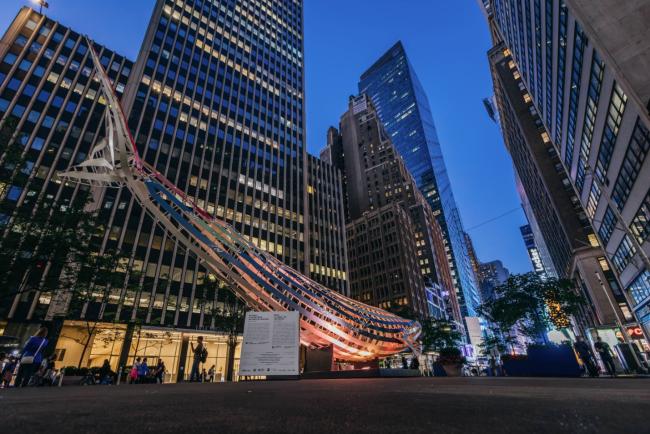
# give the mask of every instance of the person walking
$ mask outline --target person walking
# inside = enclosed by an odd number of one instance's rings
[[[195,348],[194,343],[190,343],[193,354],[193,362],[190,377],[190,382],[200,381],[200,377],[199,364],[203,362],[204,363],[207,357],[207,351],[204,346],[203,341],[203,337],[199,336],[197,339],[197,344]]]
[[[41,327],[34,336],[31,336],[26,343],[21,353],[20,365],[18,369],[18,373],[15,382],[15,387],[24,387],[28,385],[30,380],[36,369],[39,368],[43,358],[42,356],[42,352],[48,342],[47,336],[48,332],[47,328]]]
[[[105,359],[99,371],[99,376],[100,384],[105,385],[109,385],[113,384],[113,372],[109,363],[108,359]]]
[[[11,381],[13,377],[17,364],[16,358],[10,356],[5,363],[2,370],[0,377],[0,387],[5,388],[10,387]]]
[[[212,365],[208,371],[208,380],[210,383],[214,382],[215,375],[216,369],[215,365]]]
[[[133,384],[137,383],[138,377],[139,368],[141,363],[141,358],[137,357],[130,371],[129,375],[130,383]]]
[[[590,377],[598,377],[598,369],[594,359],[594,355],[592,350],[588,344],[584,340],[583,336],[577,336],[574,345],[574,349],[580,358],[582,362],[585,367],[587,372]]]
[[[166,369],[165,365],[162,359],[160,358],[159,357],[155,370],[155,374],[156,382],[159,384],[163,384],[164,380],[164,377]]]
[[[600,336],[598,336],[597,341],[594,345],[604,365],[607,372],[610,376],[615,377],[616,375],[616,369],[613,358],[613,352],[610,347],[608,343],[604,342]]]
[[[147,359],[148,358],[144,357],[141,364],[139,365],[138,372],[138,382],[141,384],[147,383],[148,379],[149,369],[147,363]]]

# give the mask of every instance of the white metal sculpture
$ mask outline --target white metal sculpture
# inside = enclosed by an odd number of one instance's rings
[[[98,79],[107,102],[106,117],[106,137],[93,148],[84,162],[59,175],[63,180],[82,183],[97,187],[125,186],[160,226],[198,258],[202,265],[230,285],[238,296],[252,309],[263,311],[293,310],[300,313],[301,343],[313,347],[333,346],[337,360],[364,361],[399,352],[408,347],[417,352],[415,341],[421,332],[419,322],[406,319],[346,297],[321,285],[289,267],[273,256],[257,248],[229,225],[204,211],[189,197],[153,168],[140,159],[118,99],[92,45],[88,40]]]

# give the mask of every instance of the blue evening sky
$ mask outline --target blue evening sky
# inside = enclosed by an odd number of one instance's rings
[[[392,0],[305,0],[305,40],[307,135],[308,150],[316,154],[325,143],[327,126],[338,125],[338,119],[347,106],[347,96],[356,93],[359,75],[400,38],[428,96],[455,196],[466,228],[471,235],[480,260],[485,261],[500,259],[512,272],[526,272],[532,268],[518,229],[526,221],[522,211],[516,211],[487,224],[481,224],[517,207],[520,202],[515,189],[511,162],[505,150],[498,127],[488,117],[482,104],[482,98],[492,95],[492,87],[486,55],[490,42],[487,26],[475,0],[412,0],[396,2]],[[51,17],[135,60],[155,0],[49,0],[50,9],[46,11]],[[5,30],[21,6],[33,4],[31,0],[3,0],[0,12],[0,29]]]

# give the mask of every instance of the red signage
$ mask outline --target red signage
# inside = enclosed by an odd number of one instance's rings
[[[642,329],[638,326],[631,326],[627,327],[627,332],[631,339],[642,339],[644,338]]]

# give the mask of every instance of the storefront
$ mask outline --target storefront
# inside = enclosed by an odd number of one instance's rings
[[[121,324],[99,323],[95,324],[82,321],[65,321],[56,346],[56,359],[58,367],[76,366],[85,367],[99,367],[107,359],[115,373],[121,368],[130,367],[138,357],[142,359],[146,357],[148,366],[154,368],[160,358],[166,366],[165,382],[188,380],[193,359],[191,346],[196,344],[198,337],[202,336],[208,353],[206,362],[200,366],[201,370],[205,369],[206,373],[214,366],[215,382],[226,378],[228,358],[228,338],[224,334],[208,331],[186,331],[175,329],[148,327],[134,327],[131,338],[127,340],[128,326]],[[241,337],[238,337],[235,349],[233,371],[235,379],[238,368],[241,346]],[[129,342],[128,354],[123,349],[125,341]],[[123,363],[120,367],[120,358],[125,356]]]

